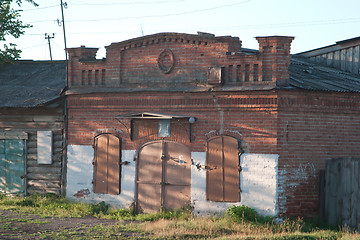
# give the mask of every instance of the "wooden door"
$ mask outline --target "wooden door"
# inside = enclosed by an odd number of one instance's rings
[[[227,136],[218,136],[209,140],[207,144],[207,175],[206,188],[207,200],[225,202],[240,202],[240,187],[239,164],[239,143],[237,139]]]
[[[7,193],[13,193],[11,194],[20,193],[24,193],[25,191],[24,177],[25,173],[24,161],[25,155],[25,147],[24,140],[20,140],[16,139],[13,140],[9,139],[4,140],[0,140],[0,192]]]
[[[95,146],[94,169],[94,193],[99,193],[115,195],[120,194],[121,188],[121,143],[119,138],[113,135],[109,134],[103,134],[95,137]]]
[[[190,150],[185,145],[175,142],[162,140],[148,143],[141,147],[138,153],[137,172],[137,210],[141,212],[155,212],[164,209],[179,209],[188,205],[190,201],[191,197],[190,187],[191,183],[191,163]]]

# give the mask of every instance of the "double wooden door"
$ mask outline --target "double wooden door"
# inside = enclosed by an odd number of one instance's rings
[[[136,185],[137,189],[136,197],[137,209],[140,212],[155,212],[164,209],[180,209],[189,205],[191,198],[191,192],[190,188],[191,184],[191,162],[190,149],[183,144],[171,141],[163,140],[146,143],[142,146],[138,152]]]

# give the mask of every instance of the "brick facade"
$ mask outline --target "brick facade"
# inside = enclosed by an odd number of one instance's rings
[[[319,170],[324,168],[325,160],[332,157],[353,156],[359,157],[359,121],[360,123],[358,96],[353,94],[314,92],[295,90],[279,90],[276,86],[287,86],[289,78],[290,48],[292,37],[257,37],[259,44],[259,52],[241,51],[241,40],[233,37],[215,37],[209,34],[191,35],[187,34],[163,33],[111,44],[107,49],[106,59],[100,60],[94,59],[97,49],[84,47],[69,49],[69,89],[67,93],[68,119],[68,144],[73,145],[92,145],[96,135],[100,133],[115,133],[121,137],[123,150],[135,150],[145,142],[158,139],[158,124],[156,120],[135,119],[131,127],[130,119],[120,119],[116,116],[132,113],[148,112],[179,115],[195,117],[197,121],[190,126],[188,119],[172,119],[169,140],[180,142],[190,147],[192,152],[205,152],[207,139],[215,135],[229,135],[241,140],[243,151],[248,153],[269,154],[278,154],[278,206],[280,215],[303,216],[315,216],[318,212],[318,192]],[[208,84],[208,70],[212,67],[221,69],[221,84]],[[133,140],[129,139],[132,128]]]

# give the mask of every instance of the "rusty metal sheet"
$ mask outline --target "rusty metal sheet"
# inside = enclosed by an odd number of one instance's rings
[[[224,195],[223,197],[224,201],[235,202],[240,202],[240,179],[238,167],[239,165],[239,156],[238,143],[237,139],[227,136],[223,136],[223,145],[224,167],[223,171],[224,181]]]
[[[222,177],[223,171],[222,169],[223,161],[222,140],[221,136],[210,140],[207,145],[206,163],[207,167],[206,176],[206,190],[207,200],[216,201],[223,201],[223,175]]]

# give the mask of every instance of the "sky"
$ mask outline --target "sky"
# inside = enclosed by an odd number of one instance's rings
[[[67,48],[84,46],[100,48],[96,57],[101,58],[106,57],[105,47],[114,42],[118,42],[147,35],[163,32],[175,32],[193,34],[197,34],[198,31],[211,33],[220,36],[230,35],[241,39],[243,48],[259,49],[255,37],[279,35],[295,37],[291,50],[293,54],[334,44],[338,41],[360,36],[360,12],[360,0],[215,0],[90,0],[63,0],[66,40]],[[22,50],[21,59],[46,60],[50,59],[48,39],[44,35],[54,36],[50,41],[53,60],[65,60],[64,41],[61,8],[61,0],[34,0],[40,5],[36,7],[23,1],[21,16],[22,21],[33,25],[33,27],[26,30],[25,34],[18,39],[8,38],[7,42],[15,43]],[[13,4],[14,9],[20,9],[17,5]]]

